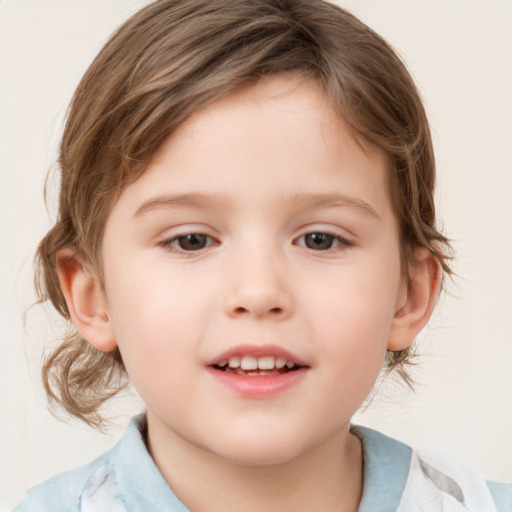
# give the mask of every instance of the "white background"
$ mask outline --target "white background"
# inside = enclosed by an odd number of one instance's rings
[[[489,478],[512,480],[512,0],[339,0],[342,4],[389,40],[407,62],[420,87],[432,123],[439,170],[438,202],[440,218],[457,251],[455,284],[451,284],[421,342],[423,354],[414,373],[420,384],[414,394],[388,383],[358,420],[414,445],[448,451]],[[45,209],[42,193],[46,173],[53,163],[65,109],[77,82],[109,33],[130,14],[147,2],[137,0],[0,0],[0,318],[1,340],[0,379],[0,508],[15,505],[29,485],[91,459],[111,444],[130,415],[142,408],[135,398],[124,398],[113,405],[112,412],[118,420],[106,437],[74,422],[60,423],[47,412],[39,378],[39,359],[42,346],[57,333],[49,325],[55,322],[37,307],[28,312],[25,328],[22,317],[33,300],[31,280],[33,251],[54,216],[54,204],[50,204],[50,218]]]

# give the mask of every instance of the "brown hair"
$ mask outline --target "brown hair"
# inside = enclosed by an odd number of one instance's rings
[[[393,203],[401,226],[402,268],[407,269],[413,262],[413,249],[420,247],[428,248],[448,274],[448,241],[436,228],[433,194],[435,177],[435,165],[429,126],[419,95],[411,77],[400,59],[382,38],[352,15],[337,6],[317,0],[159,0],[139,11],[115,32],[86,72],[73,97],[60,147],[59,161],[61,180],[58,219],[38,247],[36,285],[41,302],[49,299],[60,314],[69,321],[69,312],[58,280],[56,254],[62,248],[74,248],[82,253],[102,279],[100,253],[103,230],[110,211],[124,187],[141,176],[155,152],[169,135],[195,111],[267,75],[292,72],[314,79],[321,85],[333,107],[352,129],[354,134],[376,145],[387,154],[391,163],[390,186]],[[128,383],[119,350],[106,353],[96,350],[73,329],[63,342],[46,358],[43,369],[43,380],[51,403],[59,403],[71,414],[92,425],[101,426],[100,406]],[[388,354],[386,365],[402,372],[409,351]]]

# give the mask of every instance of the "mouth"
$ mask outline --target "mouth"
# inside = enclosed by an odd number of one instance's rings
[[[284,357],[269,355],[261,356],[257,357],[252,355],[245,355],[243,356],[234,356],[220,360],[211,366],[216,370],[228,373],[247,376],[264,376],[281,375],[299,370],[304,367],[291,359]]]
[[[234,347],[218,355],[206,364],[209,372],[215,380],[239,397],[251,399],[267,399],[280,396],[301,383],[309,372],[310,366],[290,352],[277,345],[260,345],[248,344]]]

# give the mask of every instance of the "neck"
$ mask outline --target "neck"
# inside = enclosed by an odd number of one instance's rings
[[[193,512],[212,512],[230,510],[259,511],[264,510],[268,512],[287,510],[321,510],[325,512],[356,512],[362,495],[363,479],[362,451],[360,441],[346,429],[333,435],[318,445],[289,461],[270,465],[246,465],[233,462],[191,444],[175,435],[160,430],[149,422],[148,437],[148,448],[158,468],[177,496]]]

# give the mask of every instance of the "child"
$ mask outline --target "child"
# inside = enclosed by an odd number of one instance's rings
[[[429,319],[445,272],[450,274],[448,241],[436,228],[433,194],[435,171],[428,123],[414,84],[398,57],[380,37],[339,7],[317,0],[161,0],[140,11],[117,31],[88,70],[74,96],[60,148],[61,186],[58,222],[39,245],[40,291],[76,329],[46,361],[43,371],[48,395],[73,415],[95,426],[101,426],[100,406],[126,385],[128,376],[146,404],[146,413],[134,419],[117,445],[92,463],[34,488],[14,511],[215,511],[219,510],[410,511],[511,511],[512,487],[488,482],[449,461],[432,461],[377,432],[350,425],[350,420],[371,389],[383,365],[403,371],[410,345]]]

